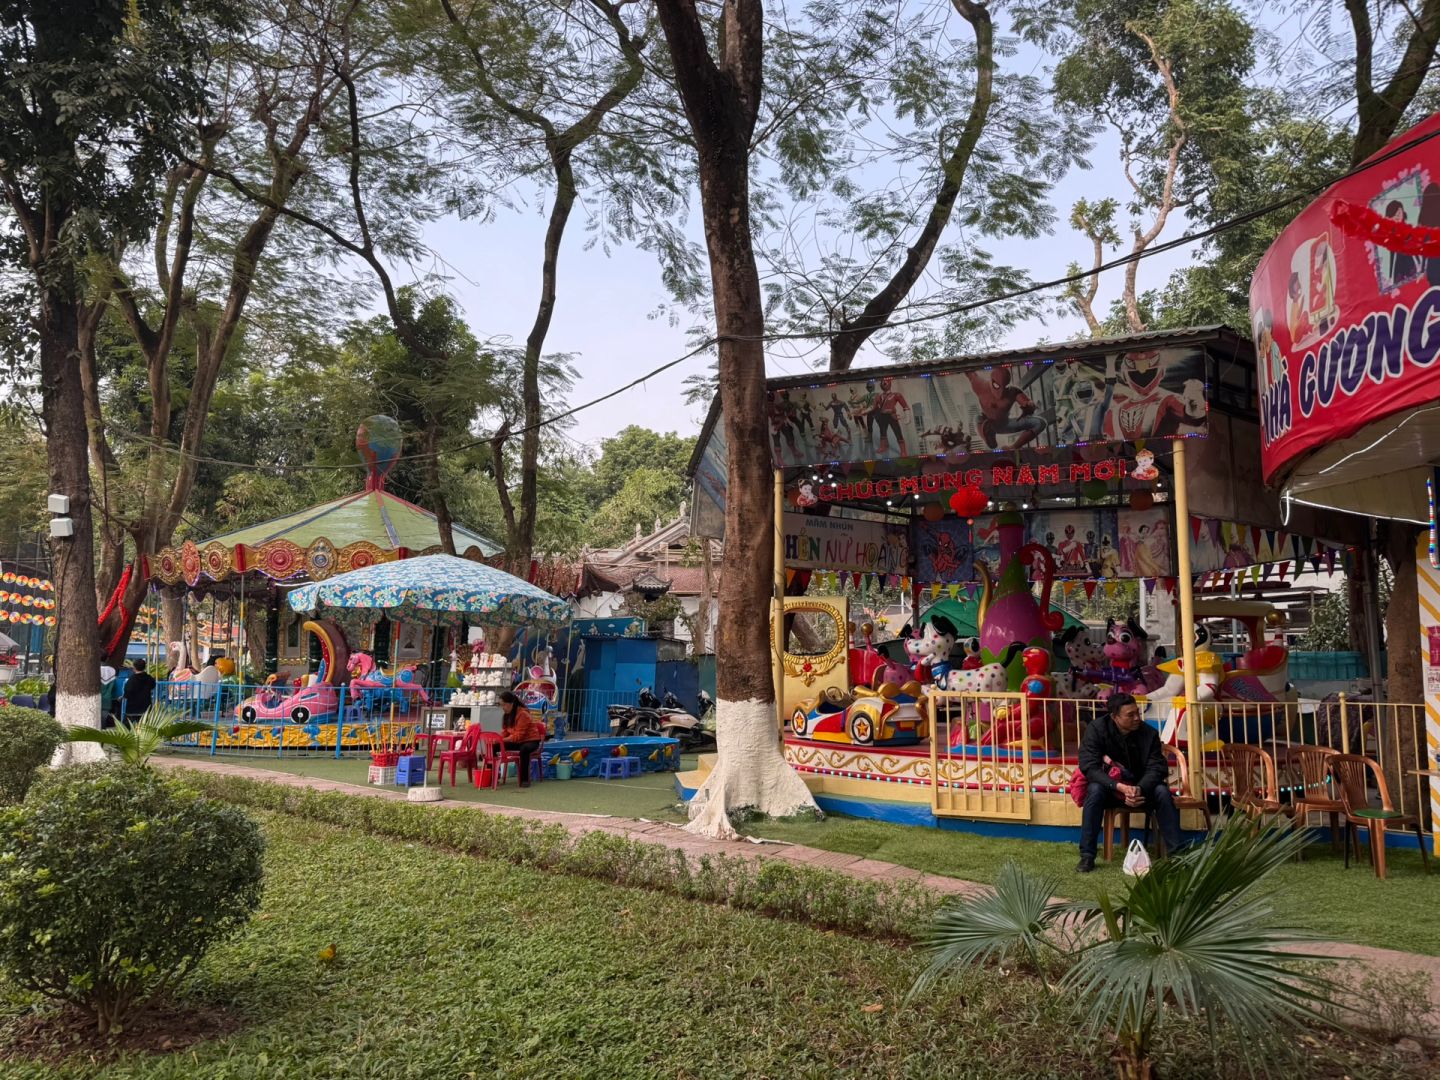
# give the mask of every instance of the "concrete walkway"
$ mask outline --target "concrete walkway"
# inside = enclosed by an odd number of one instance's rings
[[[755,860],[781,859],[852,876],[859,879],[910,880],[943,895],[966,895],[984,891],[984,885],[857,856],[791,844],[712,840],[692,835],[677,825],[616,817],[561,813],[511,806],[444,800],[430,805],[469,808],[479,812],[558,823],[575,835],[601,831],[683,851],[694,861],[701,856],[718,854]],[[1426,977],[1430,984],[1430,1008],[1419,1034],[1440,1039],[1440,958],[1338,942],[1307,946],[1308,951],[1351,960],[1355,965],[1345,965],[1343,981],[1359,987],[1368,969],[1380,976]],[[150,762],[161,767],[221,773],[275,784],[401,801],[407,799],[403,790],[350,784],[202,759],[155,757]],[[1372,997],[1385,992],[1374,989]]]

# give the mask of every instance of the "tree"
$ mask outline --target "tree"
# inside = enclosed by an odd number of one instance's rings
[[[186,121],[204,109],[204,89],[199,73],[209,53],[209,31],[235,17],[225,0],[206,0],[183,5],[144,0],[96,0],[80,18],[69,4],[13,2],[0,11],[0,185],[9,212],[0,235],[1,260],[27,274],[38,342],[42,407],[51,491],[68,496],[73,533],[52,543],[57,603],[57,718],[67,725],[99,726],[100,710],[91,487],[87,460],[86,397],[80,360],[101,314],[86,285],[85,260],[143,238],[155,219],[154,182],[173,164],[175,148],[186,143]]]
[[[576,161],[592,139],[604,143],[612,136],[604,127],[609,117],[639,86],[646,73],[643,57],[649,28],[647,20],[632,28],[625,17],[634,0],[585,0],[551,6],[440,0],[453,44],[459,47],[463,60],[439,50],[433,65],[446,90],[469,98],[460,105],[462,115],[478,119],[483,139],[504,145],[503,155],[490,155],[501,171],[524,175],[533,182],[544,167],[551,206],[541,250],[541,282],[536,311],[524,343],[520,377],[522,414],[518,425],[506,422],[492,437],[493,475],[505,519],[507,556],[513,563],[528,564],[534,547],[539,493],[538,468],[541,442],[542,356],[557,300],[559,258],[566,230],[581,190]],[[505,446],[517,433],[521,439],[518,511],[510,492],[511,476],[505,462]],[[531,148],[515,161],[515,146]]]
[[[720,402],[728,447],[726,529],[719,595],[721,617],[717,642],[717,765],[690,803],[691,830],[708,835],[734,835],[727,812],[746,808],[779,816],[819,811],[806,785],[782,757],[767,636],[774,571],[774,506],[766,414],[764,352],[765,317],[750,229],[750,152],[761,101],[764,22],[761,0],[724,0],[711,44],[694,0],[658,0],[658,12],[671,56],[675,79],[697,150],[701,201],[718,338]]]
[[[143,377],[123,399],[144,438],[115,449],[102,395],[103,373],[97,366],[94,334],[82,356],[90,453],[101,480],[102,538],[98,599],[103,603],[121,579],[129,541],[135,567],[171,542],[189,504],[208,430],[212,401],[226,364],[233,361],[251,296],[258,290],[272,316],[308,320],[299,310],[320,308],[307,282],[266,263],[302,259],[312,252],[282,236],[280,260],[268,259],[283,205],[305,197],[311,144],[325,125],[340,83],[328,60],[333,35],[350,20],[355,5],[336,0],[314,4],[275,0],[258,10],[256,26],[215,43],[217,60],[209,86],[213,96],[184,118],[191,157],[167,171],[158,194],[157,226],[145,252],[105,259],[95,269],[98,294],[111,302]],[[150,583],[137,571],[100,631],[112,664],[124,657],[130,629]],[[267,192],[267,204],[238,203],[212,183],[213,169],[235,172]],[[333,290],[323,310],[334,310]]]
[[[1055,94],[1062,109],[1103,120],[1120,134],[1122,172],[1128,185],[1129,247],[1121,296],[1126,332],[1147,330],[1138,283],[1140,258],[1158,240],[1173,213],[1202,200],[1215,178],[1215,162],[1242,156],[1249,148],[1251,93],[1244,81],[1254,61],[1253,30],[1243,16],[1223,0],[1076,0],[1056,41],[1066,53],[1055,71]],[[1105,250],[1120,243],[1121,231],[1115,220],[1121,204],[1114,198],[1078,201],[1072,209],[1071,226],[1091,240],[1094,272],[1105,262]],[[1084,318],[1093,336],[1106,330],[1095,308],[1099,273],[1067,288],[1064,301]],[[1070,275],[1080,274],[1079,264],[1071,264]]]
[[[588,530],[589,542],[596,547],[613,547],[622,545],[631,539],[637,528],[648,533],[657,521],[668,524],[675,516],[683,495],[683,485],[676,482],[676,475],[655,468],[640,467],[629,474],[621,488],[601,505],[590,520]]]
[[[685,472],[697,440],[692,436],[683,437],[673,432],[660,433],[637,425],[629,425],[613,436],[602,440],[600,456],[595,462],[592,500],[596,507],[618,493],[635,471],[642,468],[655,469],[673,478],[674,501],[677,505],[685,487]]]
[[[1351,160],[1356,164],[1375,153],[1399,131],[1402,121],[1425,82],[1440,44],[1440,0],[1426,0],[1418,6],[1383,0],[1373,6],[1365,0],[1343,0],[1353,34],[1354,92],[1357,114],[1357,128]],[[1388,31],[1390,56],[1397,56],[1390,79],[1377,89],[1375,78],[1375,60],[1386,55],[1376,44],[1376,24]]]

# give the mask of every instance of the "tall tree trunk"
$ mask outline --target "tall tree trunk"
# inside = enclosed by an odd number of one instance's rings
[[[51,492],[69,497],[73,536],[51,540],[57,619],[55,662],[57,719],[65,726],[100,726],[99,652],[97,642],[92,509],[84,399],[79,358],[79,314],[74,297],[79,289],[51,288],[42,293],[39,316],[42,404]],[[104,754],[95,743],[65,744],[56,759],[61,763],[98,759]]]
[[[710,836],[735,836],[727,814],[744,809],[780,816],[819,812],[808,788],[783,757],[777,719],[768,632],[774,576],[773,478],[768,437],[763,339],[764,309],[751,240],[748,191],[749,143],[760,105],[764,14],[760,0],[725,0],[720,20],[719,63],[714,60],[693,0],[660,0],[658,7],[684,106],[698,146],[701,199],[719,341],[719,392],[729,452],[725,536],[719,592],[720,620],[717,637],[717,763],[690,803],[691,831]]]

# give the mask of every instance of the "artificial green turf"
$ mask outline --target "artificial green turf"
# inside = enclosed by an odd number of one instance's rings
[[[1418,852],[1393,850],[1387,853],[1387,880],[1379,881],[1366,862],[1343,869],[1343,856],[1333,853],[1328,844],[1316,844],[1307,851],[1305,861],[1285,867],[1277,874],[1273,902],[1284,920],[1342,941],[1440,956],[1440,924],[1434,916],[1440,901],[1440,866],[1432,877],[1425,877]],[[743,827],[745,833],[893,863],[933,873],[982,882],[993,882],[1003,862],[1012,859],[1035,872],[1058,876],[1060,893],[1074,899],[1094,899],[1102,888],[1117,893],[1122,877],[1120,852],[1112,863],[1097,862],[1097,871],[1086,876],[1074,872],[1079,852],[1074,844],[982,836],[962,831],[931,829],[832,815],[813,823],[762,821]]]
[[[557,812],[652,818],[677,816],[672,812],[678,801],[673,772],[648,773],[626,780],[603,780],[596,778],[541,781],[521,790],[513,779],[496,789],[477,789],[467,779],[462,768],[452,788],[448,772],[442,785],[445,799],[496,805],[510,805]],[[275,758],[223,757],[199,761],[216,761],[365,786],[369,759],[337,758],[330,756],[288,756]],[[431,772],[431,786],[438,783],[436,772]],[[175,760],[186,760],[185,755],[174,754]]]
[[[180,1001],[227,1007],[245,1020],[236,1034],[168,1056],[124,1056],[108,1064],[0,1061],[0,1073],[15,1080],[302,1080],[306,1078],[627,1077],[869,1077],[1100,1078],[1114,1075],[1103,1047],[1087,1046],[1063,1000],[1037,980],[998,970],[969,971],[909,1005],[902,1000],[922,960],[914,951],[647,892],[483,861],[282,816],[262,816],[269,843],[264,909],[239,937],[215,947],[180,993]],[[1288,1040],[1274,1065],[1283,1076],[1372,1078],[1422,1075],[1382,1048],[1308,1037]],[[1162,1075],[1197,1078],[1242,1076],[1234,1044],[1221,1043],[1218,1065],[1202,1044],[1204,1025],[1166,1028]],[[0,1021],[28,1006],[24,997],[0,983]],[[317,955],[331,944],[337,959],[323,964]]]

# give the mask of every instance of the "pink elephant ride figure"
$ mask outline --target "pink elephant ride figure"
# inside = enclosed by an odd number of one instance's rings
[[[409,665],[394,673],[385,672],[367,652],[355,652],[349,658],[350,687],[352,695],[357,698],[362,709],[369,711],[394,703],[401,711],[408,712],[412,698],[422,705],[430,704],[430,699],[419,679],[418,666]]]

